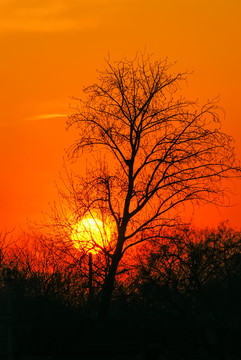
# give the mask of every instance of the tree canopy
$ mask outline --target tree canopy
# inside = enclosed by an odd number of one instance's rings
[[[107,293],[105,303],[109,302],[113,289],[116,272],[123,255],[128,248],[146,240],[150,240],[159,236],[163,226],[168,225],[175,221],[175,210],[188,201],[221,204],[226,193],[223,184],[223,180],[239,176],[240,168],[235,158],[232,138],[221,131],[220,117],[221,109],[216,100],[207,103],[202,106],[179,95],[181,83],[186,80],[187,73],[171,73],[171,66],[166,59],[152,62],[150,57],[138,54],[135,59],[130,61],[126,59],[116,62],[107,61],[107,67],[99,73],[98,82],[84,89],[85,97],[78,100],[75,112],[68,118],[68,127],[76,126],[78,133],[77,141],[70,148],[71,157],[89,152],[95,157],[95,164],[90,166],[85,177],[79,176],[78,181],[70,186],[76,213],[80,218],[87,213],[94,214],[99,213],[113,222],[115,230],[108,253],[111,260],[105,281],[103,293]]]

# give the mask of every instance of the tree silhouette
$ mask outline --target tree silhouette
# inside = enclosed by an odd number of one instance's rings
[[[88,154],[89,165],[86,175],[78,177],[78,181],[69,187],[76,212],[80,218],[86,214],[101,214],[106,219],[112,219],[113,235],[110,246],[104,250],[109,260],[103,286],[100,316],[104,317],[107,315],[117,272],[126,250],[141,242],[153,239],[167,225],[174,223],[177,212],[187,201],[221,204],[224,200],[223,180],[238,176],[240,169],[235,159],[232,138],[222,132],[220,126],[220,109],[216,101],[209,102],[200,108],[196,103],[179,96],[180,83],[186,80],[187,73],[171,74],[170,69],[171,65],[165,60],[151,61],[150,57],[138,54],[134,61],[124,60],[112,63],[108,61],[105,69],[99,73],[98,82],[84,89],[85,99],[76,99],[78,103],[73,114],[68,118],[68,127],[77,126],[78,138],[70,149],[70,156],[74,158],[82,153]],[[91,159],[95,159],[95,163],[91,163]]]

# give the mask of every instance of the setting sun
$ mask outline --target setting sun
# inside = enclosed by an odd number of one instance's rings
[[[85,250],[90,251],[93,253],[97,253],[101,248],[106,247],[110,243],[111,232],[108,226],[103,224],[103,222],[97,218],[88,217],[84,218],[74,226],[72,231],[71,238],[75,247],[79,250]]]

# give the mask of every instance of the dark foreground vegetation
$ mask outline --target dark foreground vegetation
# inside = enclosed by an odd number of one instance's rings
[[[126,264],[123,264],[117,279],[109,316],[105,321],[98,319],[98,307],[102,277],[101,268],[97,259],[93,259],[93,271],[91,284],[88,269],[88,254],[79,257],[79,261],[68,258],[62,252],[62,262],[56,251],[46,247],[40,238],[32,239],[23,246],[20,242],[11,244],[6,236],[1,238],[0,309],[0,359],[130,359],[197,360],[202,359],[239,360],[241,356],[241,233],[223,225],[216,229],[199,230],[187,227],[169,230],[165,236],[149,246],[140,247],[137,252],[131,254]]]

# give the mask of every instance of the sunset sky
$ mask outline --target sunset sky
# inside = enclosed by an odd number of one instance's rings
[[[202,102],[220,95],[220,105],[225,109],[226,115],[223,121],[223,130],[235,138],[237,157],[241,157],[241,2],[236,0],[172,0],[166,1],[154,0],[0,0],[0,71],[1,87],[0,140],[0,164],[1,168],[0,185],[0,230],[25,227],[27,220],[40,221],[43,212],[48,211],[50,204],[57,199],[57,191],[55,183],[59,183],[59,173],[62,168],[65,151],[78,134],[73,131],[67,132],[65,128],[66,116],[72,112],[68,105],[73,103],[71,96],[80,97],[83,86],[93,83],[96,78],[96,69],[101,69],[109,53],[111,58],[118,60],[125,56],[133,58],[138,49],[153,53],[155,58],[169,58],[170,62],[176,61],[175,70],[192,72],[183,91],[188,98]],[[195,221],[201,225],[215,225],[228,218],[233,226],[240,226],[241,214],[241,182],[235,181],[233,190],[238,194],[230,199],[235,206],[229,209],[203,208],[195,212]]]

